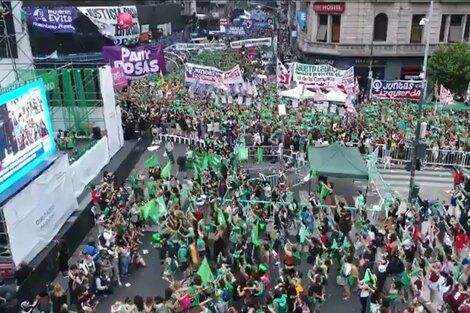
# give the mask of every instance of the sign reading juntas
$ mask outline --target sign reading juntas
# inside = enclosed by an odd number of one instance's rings
[[[373,80],[371,88],[371,97],[377,99],[406,100],[419,101],[421,94],[421,81],[414,81],[396,80],[392,81],[382,80]]]
[[[221,83],[226,84],[243,83],[243,77],[240,69],[238,65],[231,69],[225,72],[217,68],[213,67],[204,66],[188,63],[186,63],[185,68],[185,82],[199,82],[205,84],[219,84]]]
[[[58,7],[54,8],[45,8],[29,7],[24,9],[27,16],[27,21],[29,25],[40,31],[54,33],[75,33],[76,29],[74,25],[74,21],[78,15],[78,10],[72,7],[68,8],[62,8]]]
[[[263,38],[249,39],[243,40],[230,42],[230,47],[233,49],[238,49],[243,47],[243,46],[247,48],[250,47],[267,46],[271,46],[272,44],[272,38],[270,37],[267,37]]]
[[[104,36],[112,40],[115,45],[132,45],[138,43],[140,38],[140,26],[136,6],[111,6],[109,7],[78,7],[77,9],[84,15],[90,19],[97,27],[99,32]],[[119,29],[117,23],[118,16],[122,13],[129,13],[133,18],[133,24],[131,28],[127,29]]]
[[[118,46],[107,46],[103,47],[103,58],[110,63],[111,67],[117,68],[121,68],[128,79],[139,79],[153,74],[166,73],[166,69],[163,49],[161,45],[155,46],[140,46],[132,49]]]
[[[293,63],[292,70],[292,80],[300,84],[313,85],[342,85],[354,82],[354,67],[347,70],[340,70],[330,65],[313,65],[309,64]]]

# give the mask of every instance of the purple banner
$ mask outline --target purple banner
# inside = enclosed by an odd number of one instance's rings
[[[371,88],[371,97],[378,99],[403,100],[405,99],[415,101],[419,101],[421,94],[421,81],[417,81],[397,80],[393,81],[379,80],[373,80]]]
[[[164,75],[166,73],[166,69],[163,49],[161,45],[155,46],[140,46],[136,48],[129,48],[118,46],[105,46],[102,51],[104,59],[110,63],[111,67],[117,68],[121,68],[128,79],[137,79],[152,75],[163,73]]]
[[[128,80],[124,74],[123,70],[120,68],[116,68],[112,67],[111,70],[112,75],[113,79],[113,86],[115,90],[120,90],[126,87],[128,87]]]
[[[39,8],[31,7],[29,8],[25,8],[28,24],[40,31],[55,33],[75,33],[76,29],[74,25],[74,21],[77,17],[78,13],[77,9],[72,7],[68,8]]]

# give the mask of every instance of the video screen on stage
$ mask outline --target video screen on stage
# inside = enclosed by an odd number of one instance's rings
[[[0,95],[0,194],[9,189],[10,187],[36,167],[56,150],[44,84],[42,81],[36,81]]]

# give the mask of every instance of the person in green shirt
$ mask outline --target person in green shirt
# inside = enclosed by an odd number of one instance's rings
[[[281,294],[281,292],[277,290],[276,290],[275,294],[275,298],[273,301],[276,313],[286,313],[290,310],[289,309],[287,301],[287,295],[285,294]]]
[[[140,202],[140,201],[144,200],[144,194],[141,185],[141,178],[139,174],[137,169],[134,169],[132,172],[131,177],[130,175],[131,188],[133,191],[136,202]]]
[[[189,269],[188,262],[188,248],[185,242],[182,242],[179,248],[178,247],[177,256],[178,260],[181,271],[183,271],[185,277],[189,276],[188,275],[188,267]]]

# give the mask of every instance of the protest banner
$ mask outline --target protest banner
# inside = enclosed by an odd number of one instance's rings
[[[320,65],[316,65],[297,63],[293,63],[292,70],[292,77],[293,81],[300,84],[313,85],[340,86],[344,86],[344,84],[354,83],[354,68],[350,68],[346,70],[340,70],[330,65],[326,64]]]
[[[180,51],[188,51],[209,50],[223,50],[227,48],[227,47],[224,43],[220,43],[216,42],[218,43],[177,43],[166,48],[167,49],[171,50],[172,49]]]
[[[233,68],[223,73],[223,83],[226,84],[242,83],[244,82],[242,73],[239,66],[238,65]]]
[[[128,81],[122,69],[123,68],[118,68],[112,67],[111,70],[113,81],[113,86],[115,90],[120,90],[128,86]]]
[[[104,36],[112,40],[115,45],[130,45],[137,44],[140,39],[140,26],[136,6],[111,6],[107,7],[76,7],[80,12],[87,17],[97,26],[99,32]],[[131,28],[127,29],[120,29],[117,24],[117,19],[121,13],[129,13],[133,18],[132,20],[133,24]]]
[[[246,28],[243,26],[228,26],[230,27],[226,27],[225,30],[226,35],[241,36],[246,36],[247,34]]]
[[[72,7],[68,8],[63,8],[59,7],[53,8],[46,8],[28,7],[24,9],[26,15],[28,24],[34,28],[40,31],[52,33],[75,33],[76,29],[74,25],[74,22],[78,15],[78,10]]]
[[[392,81],[382,80],[373,80],[371,87],[371,97],[377,99],[402,100],[408,99],[406,100],[419,101],[421,94],[421,81],[416,81],[396,80]]]
[[[145,77],[152,74],[166,73],[166,69],[163,49],[161,45],[155,46],[140,46],[132,49],[118,46],[109,46],[103,47],[103,58],[110,63],[111,67],[117,68],[121,68],[128,79],[137,79]]]
[[[230,42],[230,47],[233,49],[238,49],[243,47],[243,46],[247,48],[250,47],[267,46],[271,46],[272,44],[272,38],[270,37],[267,37],[263,38],[259,38],[242,40]]]
[[[186,63],[185,68],[185,82],[198,82],[204,84],[215,84],[213,85],[228,84],[243,83],[243,77],[240,69],[238,65],[231,69],[227,71],[223,71],[219,69],[214,67],[204,66],[188,63]]]

